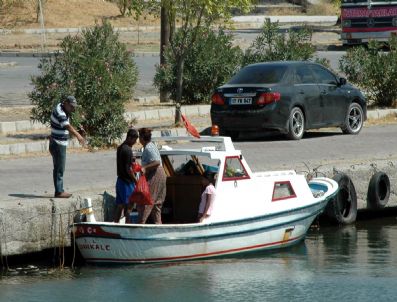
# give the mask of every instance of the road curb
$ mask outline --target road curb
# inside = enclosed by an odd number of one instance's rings
[[[158,109],[144,110],[132,112],[127,112],[123,115],[128,122],[133,121],[135,119],[139,121],[147,121],[171,118],[175,117],[175,107],[171,107],[169,108],[162,108]],[[46,125],[38,122],[34,122],[29,120],[21,120],[23,121],[0,122],[0,134],[5,135],[17,132],[29,131],[36,130],[48,129],[50,128]],[[184,115],[191,116],[209,115],[210,111],[210,105],[198,105],[196,106],[182,106],[181,110]],[[149,97],[136,98],[135,100],[140,103],[145,104],[149,104],[153,102],[159,98],[156,96],[151,96]]]
[[[240,16],[232,17],[230,21],[234,22],[234,26],[239,27],[245,26],[251,28],[261,28],[266,20],[270,20],[271,23],[277,23],[280,25],[297,25],[301,24],[321,26],[335,26],[338,20],[338,16],[305,16],[301,15],[289,16],[275,16],[253,15],[247,16]]]

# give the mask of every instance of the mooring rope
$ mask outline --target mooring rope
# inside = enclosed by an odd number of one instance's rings
[[[76,253],[76,241],[75,234],[74,230],[72,230],[72,234],[73,248],[73,255],[72,259],[71,268],[74,269],[74,265]]]
[[[8,272],[9,268],[7,254],[7,237],[5,224],[4,219],[4,215],[2,211],[1,214],[1,221],[2,231],[4,242],[5,255],[3,255],[3,250],[2,245],[3,247],[3,241],[1,236],[0,239],[0,255],[2,267],[4,267],[4,263],[7,270]]]

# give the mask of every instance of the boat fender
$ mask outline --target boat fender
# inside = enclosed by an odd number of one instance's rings
[[[368,186],[367,199],[367,203],[369,208],[374,209],[380,209],[385,207],[389,199],[390,195],[390,182],[389,178],[386,173],[382,172],[376,172],[371,178]]]
[[[336,174],[333,178],[338,184],[339,188],[337,193],[335,197],[330,200],[326,208],[325,212],[332,222],[342,225],[345,225],[353,223],[356,221],[357,213],[357,197],[355,188],[353,183],[349,176],[342,172]]]

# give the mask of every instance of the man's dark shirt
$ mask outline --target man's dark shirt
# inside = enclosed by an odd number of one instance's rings
[[[129,147],[126,143],[122,143],[117,149],[117,174],[124,182],[128,183],[132,183],[133,181],[129,173],[130,169],[131,169],[132,159],[133,156],[131,147]]]

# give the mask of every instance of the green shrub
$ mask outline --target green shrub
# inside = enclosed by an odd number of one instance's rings
[[[52,109],[63,97],[70,94],[75,95],[78,101],[79,108],[72,118],[73,125],[82,125],[90,138],[90,145],[95,146],[101,146],[111,144],[123,134],[127,126],[126,122],[123,117],[124,105],[131,97],[136,84],[138,75],[137,68],[130,54],[126,49],[125,45],[120,42],[110,23],[106,22],[101,25],[85,29],[80,36],[68,36],[61,42],[61,51],[53,57],[42,59],[38,67],[41,71],[41,75],[32,77],[34,89],[29,95],[31,102],[35,106],[32,110],[32,119],[45,123],[49,123]]]
[[[241,49],[237,46],[232,45],[233,36],[221,30],[215,32],[208,28],[199,28],[200,32],[197,36],[196,40],[192,47],[188,52],[184,65],[183,84],[183,92],[182,99],[184,104],[192,104],[205,102],[209,102],[212,93],[214,88],[226,82],[231,76],[240,67],[242,55]],[[175,100],[176,94],[176,61],[175,56],[170,47],[165,50],[165,59],[167,63],[163,66],[157,66],[153,84],[158,88],[163,87],[171,94],[171,98]],[[178,31],[174,36],[174,39],[181,39],[181,35]],[[179,41],[173,41],[178,45]],[[189,34],[188,38],[192,37]]]
[[[261,32],[245,52],[243,60],[243,65],[246,65],[254,63],[270,61],[303,60],[313,60],[326,66],[330,66],[327,60],[314,58],[315,51],[315,47],[311,44],[312,32],[309,28],[305,28],[297,30],[287,30],[284,34],[280,29],[278,23],[271,23],[269,19],[267,19],[264,24]]]
[[[396,37],[392,37],[389,41],[389,51],[384,51],[381,44],[371,40],[367,48],[362,46],[349,49],[339,62],[341,71],[345,73],[348,79],[353,83],[365,91],[368,98],[377,107],[391,107],[397,98],[397,41]]]

